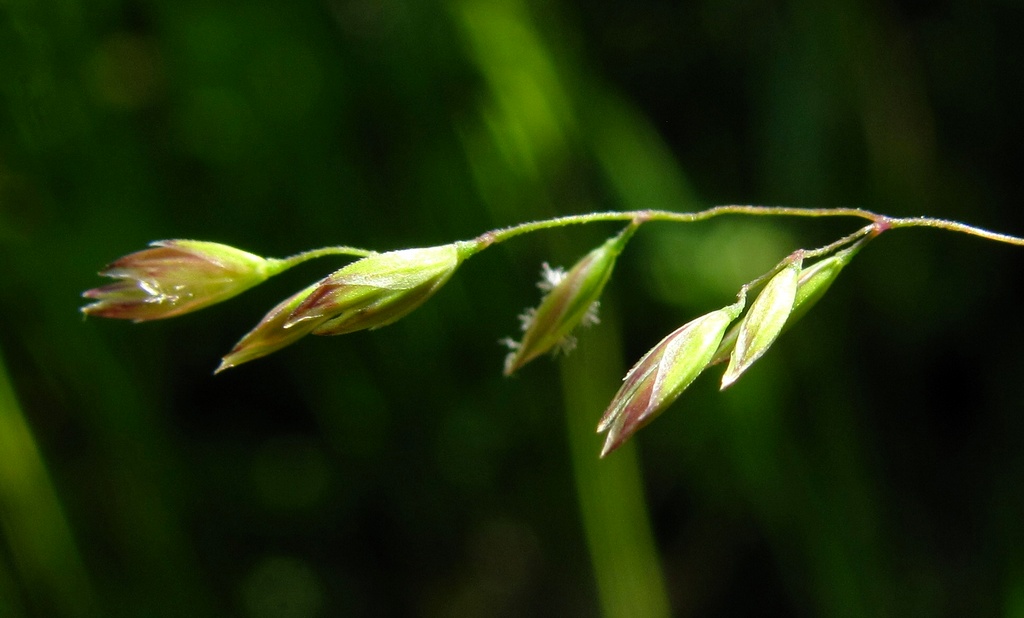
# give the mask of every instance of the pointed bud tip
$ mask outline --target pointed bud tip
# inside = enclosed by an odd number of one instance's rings
[[[504,377],[511,377],[523,367],[530,359],[525,358],[516,351],[511,351],[506,357],[502,372]]]
[[[735,372],[726,372],[722,377],[720,387],[720,391],[723,391],[729,387],[736,382],[739,377],[739,374]]]
[[[605,441],[599,456],[600,459],[603,459],[615,449],[612,445],[611,435],[609,435]]]
[[[622,435],[620,432],[613,428],[607,435],[600,454],[598,458],[603,459],[610,454],[622,446],[627,440],[629,436],[627,435]]]
[[[618,415],[617,413],[612,413],[611,409],[607,411],[598,424],[596,429],[596,433],[602,433],[608,430],[611,425],[613,421]]]

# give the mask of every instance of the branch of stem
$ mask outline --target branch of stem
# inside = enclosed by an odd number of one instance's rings
[[[481,249],[533,231],[603,221],[619,221],[632,220],[638,224],[648,221],[697,222],[725,215],[764,216],[787,216],[812,218],[831,217],[848,217],[866,219],[872,222],[876,235],[888,229],[916,227],[929,227],[967,234],[1003,243],[1024,246],[1024,238],[993,232],[977,227],[953,221],[928,217],[895,218],[859,208],[805,208],[778,206],[734,205],[722,205],[691,213],[683,213],[661,210],[617,211],[573,215],[525,223],[487,232],[475,239]],[[861,230],[858,235],[868,233]],[[837,242],[842,245],[846,239]]]
[[[894,218],[859,208],[806,208],[779,206],[735,205],[719,205],[700,211],[685,213],[662,210],[613,211],[564,216],[524,223],[486,232],[472,240],[460,242],[466,258],[494,244],[503,242],[518,236],[536,231],[597,222],[630,221],[636,226],[649,221],[692,223],[727,215],[758,216],[780,216],[813,218],[830,217],[849,217],[869,220],[872,224],[819,249],[804,252],[805,258],[823,255],[869,234],[876,236],[889,229],[920,227],[934,228],[971,235],[993,241],[1024,247],[1024,238],[996,232],[954,221],[927,217]],[[345,246],[337,246],[311,250],[275,261],[275,274],[309,260],[330,255],[344,255],[362,257],[373,255],[373,251]]]
[[[374,251],[345,246],[334,246],[305,251],[288,257],[276,260],[279,270],[276,272],[281,272],[304,262],[321,257],[335,255],[342,255],[360,257],[366,257],[375,253]]]

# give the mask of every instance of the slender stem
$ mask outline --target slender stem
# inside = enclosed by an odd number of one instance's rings
[[[342,255],[360,257],[366,257],[375,253],[374,251],[345,246],[331,246],[305,251],[286,258],[276,259],[268,259],[269,267],[269,276],[278,274],[297,265],[316,258],[335,255]]]
[[[860,208],[805,208],[778,206],[735,205],[722,205],[695,212],[685,213],[661,210],[616,211],[567,216],[525,223],[484,233],[475,240],[480,249],[534,231],[595,222],[632,220],[639,224],[648,221],[696,222],[724,215],[767,216],[788,216],[813,218],[830,217],[849,217],[867,219],[874,224],[877,234],[888,229],[918,227],[928,227],[968,234],[1003,243],[1024,246],[1024,238],[993,232],[977,227],[953,221],[927,217],[893,218]]]
[[[867,235],[876,236],[886,229],[886,225],[877,223],[866,226],[851,234],[822,247],[812,250],[805,250],[801,252],[803,258],[812,258],[828,254]]]
[[[788,266],[796,259],[812,258],[831,253],[844,246],[859,240],[859,243],[864,243],[889,228],[884,223],[874,223],[864,227],[855,232],[829,244],[814,250],[798,250],[785,258],[763,274],[741,286],[737,296],[737,302],[732,306],[736,312],[742,311],[746,301],[746,297],[750,290],[757,287]]]
[[[472,240],[458,243],[464,259],[490,246],[530,232],[567,226],[606,221],[632,221],[635,227],[648,221],[697,222],[725,215],[768,216],[785,216],[814,218],[829,217],[846,217],[867,219],[873,224],[820,249],[804,252],[806,258],[828,253],[869,233],[877,235],[889,229],[917,227],[927,227],[967,234],[1003,243],[1024,246],[1024,238],[995,232],[954,221],[927,217],[893,218],[860,208],[807,208],[780,206],[736,205],[721,205],[694,212],[685,213],[662,210],[611,211],[559,217],[525,223],[486,232]],[[376,253],[369,250],[345,246],[333,246],[306,251],[286,258],[269,260],[269,275],[277,274],[303,262],[328,255],[342,255],[365,257]]]
[[[325,256],[334,255],[343,255],[361,257],[366,257],[375,253],[374,251],[346,246],[331,246],[302,252],[281,260],[286,263],[291,267],[309,260]]]
[[[736,205],[722,205],[695,212],[685,213],[661,210],[617,211],[573,215],[526,223],[488,232],[478,237],[478,241],[485,245],[502,242],[519,235],[539,230],[603,221],[616,221],[631,220],[641,223],[649,221],[696,222],[724,215],[824,217],[836,216],[864,218],[875,222],[888,220],[883,216],[860,208],[804,208],[773,206]]]
[[[910,218],[885,218],[889,228],[932,227],[971,235],[986,239],[1009,244],[1024,246],[1024,238],[990,231],[985,229],[949,220],[937,219],[926,217],[914,217]]]

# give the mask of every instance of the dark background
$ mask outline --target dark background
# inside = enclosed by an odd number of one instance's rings
[[[656,208],[686,211],[724,203],[860,206],[895,216],[929,215],[1024,234],[1020,162],[1024,99],[1024,9],[1019,2],[591,2],[339,0],[312,2],[3,0],[0,11],[0,616],[459,616],[570,615],[1024,616],[1024,367],[1019,306],[1024,249],[936,230],[900,230],[882,236],[857,257],[818,306],[728,392],[707,375],[625,449],[602,461],[593,427],[627,367],[665,334],[693,317],[731,302],[738,288],[796,248],[821,246],[857,228],[860,221],[728,218],[692,225],[649,224],[631,242],[604,297],[602,319],[567,360],[540,359],[511,379],[501,378],[501,338],[516,333],[518,313],[538,300],[534,281],[541,262],[568,265],[621,227],[605,224],[536,233],[474,256],[428,305],[388,329],[333,338],[310,337],[275,355],[212,377],[219,358],[279,300],[345,263],[336,257],[304,265],[222,305],[174,320],[138,325],[80,317],[81,291],[101,284],[95,272],[113,259],[164,237],[215,240],[271,257],[338,243],[383,250],[445,243],[522,221],[594,210]]]

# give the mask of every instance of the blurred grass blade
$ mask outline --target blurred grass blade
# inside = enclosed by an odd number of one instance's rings
[[[622,355],[615,342],[620,330],[607,323],[605,328],[587,333],[587,344],[591,354],[566,357],[561,365],[569,439],[580,510],[596,581],[603,615],[609,618],[641,616],[654,618],[670,615],[668,596],[652,532],[643,489],[642,475],[635,449],[626,444],[614,458],[600,459],[595,456],[594,414],[605,404],[604,387],[614,383],[621,371],[618,360]]]
[[[21,581],[30,602],[39,616],[97,616],[92,590],[71,531],[45,467],[42,457],[18,404],[4,365],[0,356],[0,524],[17,576]]]

